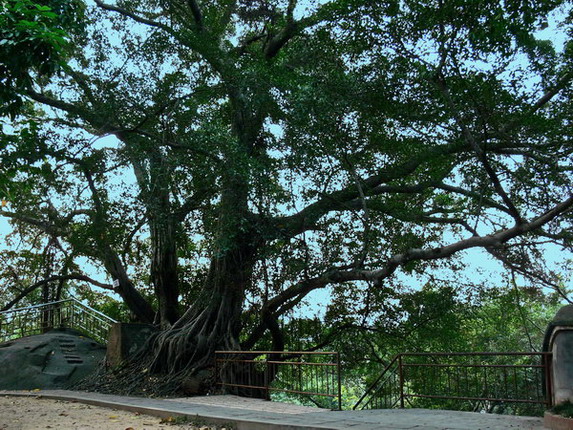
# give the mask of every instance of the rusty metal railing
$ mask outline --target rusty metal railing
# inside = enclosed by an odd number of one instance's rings
[[[103,344],[107,343],[107,337],[112,324],[116,321],[104,314],[82,303],[74,298],[58,301],[0,312],[0,342],[31,335],[42,334],[54,328],[70,328],[75,329]]]
[[[326,406],[316,398],[323,398],[331,409],[341,410],[341,377],[339,352],[329,352],[230,351],[215,351],[215,370],[217,377],[217,384],[226,391],[243,396],[263,398],[270,400],[273,393],[282,393],[300,398],[305,398],[315,405]]]
[[[519,352],[477,352],[473,353],[406,353],[395,356],[382,373],[355,405],[352,409],[375,409],[399,407],[434,407],[439,406],[445,409],[455,409],[488,412],[499,412],[516,411],[523,415],[538,414],[551,405],[552,391],[550,378],[551,354],[546,352],[523,353]]]

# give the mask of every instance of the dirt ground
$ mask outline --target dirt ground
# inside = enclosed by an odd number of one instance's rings
[[[147,415],[93,406],[79,403],[57,400],[45,399],[40,396],[34,398],[23,397],[0,396],[0,430],[38,430],[42,429],[69,430],[85,430],[89,429],[106,430],[156,430],[160,429],[173,430],[231,430],[228,428],[224,428],[197,423],[186,422],[182,423],[178,418],[162,419]]]

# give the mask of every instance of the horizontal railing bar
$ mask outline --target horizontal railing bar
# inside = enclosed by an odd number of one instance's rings
[[[226,383],[222,382],[218,382],[217,384],[223,386],[235,387],[246,388],[261,389],[266,391],[270,388],[263,386],[248,385],[240,384]]]
[[[304,362],[298,362],[278,361],[266,361],[266,363],[271,364],[280,364],[291,365],[308,366],[333,367],[337,367],[337,363],[326,363]]]
[[[276,391],[289,393],[296,394],[312,395],[316,396],[329,397],[335,398],[339,395],[323,393],[319,393],[307,391],[301,391],[286,389],[270,387],[268,389],[271,391]]]
[[[460,368],[545,368],[545,365],[533,365],[535,364],[527,365],[512,365],[480,364],[447,364],[421,363],[404,363],[401,367],[425,367]]]
[[[215,351],[215,354],[236,354],[251,355],[256,354],[260,355],[262,354],[285,355],[299,354],[306,355],[338,355],[338,352],[326,351],[327,352],[315,351]]]
[[[311,366],[322,366],[337,367],[337,363],[325,363],[303,362],[295,362],[281,361],[259,360],[248,360],[226,359],[216,359],[217,362],[222,363],[258,363],[262,365],[265,364],[283,364],[288,365]]]
[[[33,305],[26,307],[11,309],[5,311],[1,311],[0,314],[6,314],[23,311],[24,310],[31,310],[49,306],[57,304],[64,303],[72,301],[72,299],[66,299],[62,300],[51,302],[41,304],[37,305]]]
[[[537,355],[542,356],[547,355],[551,355],[551,352],[470,352],[434,353],[425,353],[422,352],[418,353],[405,353],[397,354],[403,357],[412,356],[528,356]]]
[[[404,397],[410,397],[433,398],[437,399],[460,400],[464,400],[487,401],[497,401],[515,403],[529,403],[546,404],[549,402],[545,400],[542,401],[538,400],[516,399],[493,398],[481,397],[459,397],[449,396],[433,395],[411,394],[404,393]]]

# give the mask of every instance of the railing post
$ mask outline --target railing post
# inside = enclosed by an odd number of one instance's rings
[[[337,386],[338,392],[338,410],[341,411],[342,409],[341,387],[341,372],[340,357],[340,353],[336,351],[337,369],[337,376],[338,388]]]
[[[404,408],[405,407],[404,400],[404,379],[402,361],[402,354],[400,354],[399,357],[398,361],[399,371],[399,375],[400,395],[400,408]]]
[[[214,356],[214,377],[215,387],[219,386],[218,385],[218,381],[219,377],[218,372],[218,356],[217,351],[215,351]]]
[[[270,393],[269,384],[270,386],[269,380],[270,382],[269,367],[269,356],[267,353],[264,362],[265,369],[264,372],[264,388],[266,392],[266,400],[270,401],[271,400]],[[272,354],[271,356],[271,361],[272,359]]]
[[[69,313],[69,327],[71,328],[75,328],[75,323],[76,325],[75,318],[75,303],[73,302],[72,301],[70,305],[68,305]]]

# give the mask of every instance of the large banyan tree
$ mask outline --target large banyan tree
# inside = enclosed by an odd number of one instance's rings
[[[25,80],[2,79],[3,92],[20,103],[5,122],[1,145],[3,198],[9,202],[1,213],[32,246],[52,248],[50,281],[95,277],[85,267],[101,267],[114,289],[137,320],[162,327],[143,360],[150,375],[189,375],[209,365],[216,349],[251,349],[266,336],[276,350],[285,346],[278,320],[319,288],[338,300],[364,297],[381,304],[397,273],[418,273],[440,266],[444,271],[459,252],[479,246],[525,275],[542,279],[543,244],[553,243],[571,251],[572,87],[573,42],[570,11],[565,1],[365,0],[97,0],[73,5],[74,20],[68,19],[58,35],[63,54],[53,69],[41,71],[37,63],[19,64]],[[60,0],[37,1],[54,21],[71,13]],[[8,45],[24,52],[31,47],[12,39],[19,33],[10,31],[0,53],[6,65]],[[16,29],[34,28],[34,18],[22,18]],[[550,29],[557,37],[544,41]]]

